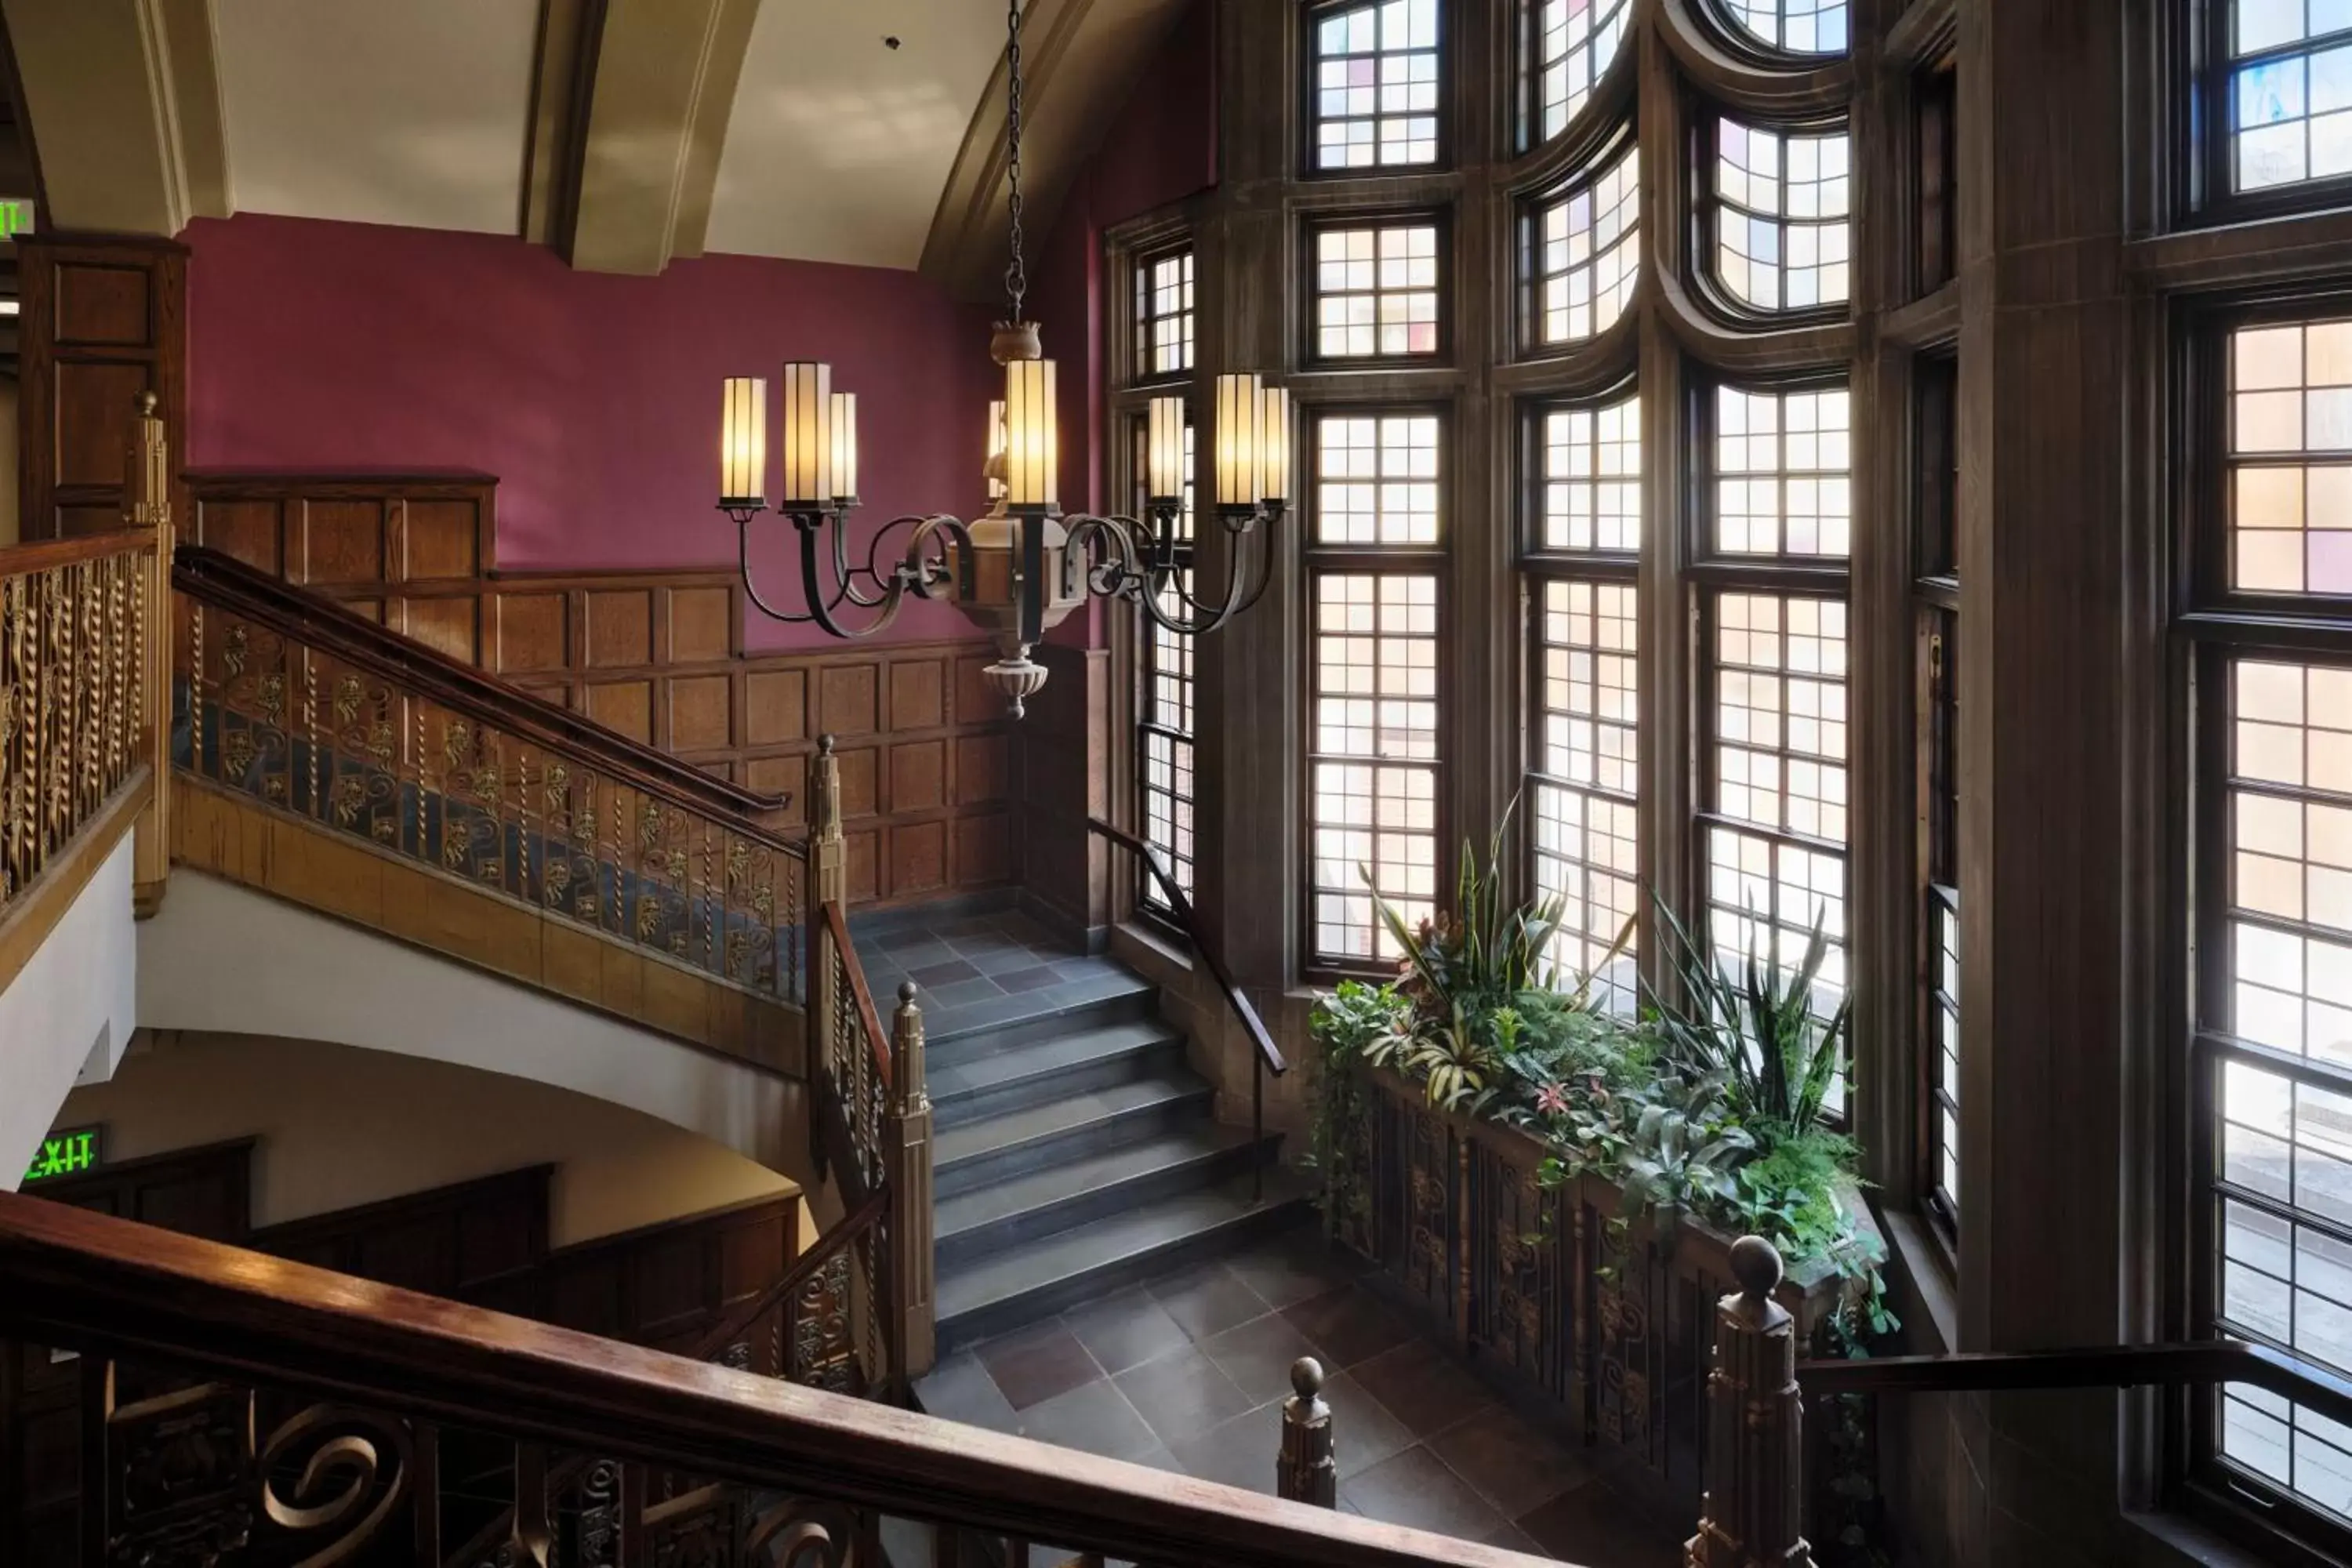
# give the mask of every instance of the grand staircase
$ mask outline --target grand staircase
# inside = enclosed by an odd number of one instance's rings
[[[1253,1242],[1305,1216],[1304,1189],[1277,1166],[1280,1139],[1217,1121],[1213,1086],[1187,1063],[1185,1036],[1161,1016],[1158,988],[1118,962],[1064,950],[1023,914],[997,910],[929,923],[907,915],[858,923],[858,955],[878,1000],[911,978],[924,1005],[935,1131],[937,1324],[942,1355],[1152,1277]],[[1263,1200],[1257,1195],[1255,1162],[1265,1160]]]

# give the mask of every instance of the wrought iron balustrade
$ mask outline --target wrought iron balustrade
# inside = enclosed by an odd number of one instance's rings
[[[759,821],[784,803],[741,790],[389,633],[360,616],[210,552],[179,552],[172,741],[174,765],[208,784],[245,795],[433,872],[446,875],[744,988],[797,1002],[805,851]]]

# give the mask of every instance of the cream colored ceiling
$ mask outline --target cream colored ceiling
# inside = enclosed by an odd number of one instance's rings
[[[238,210],[510,235],[520,227],[540,0],[214,0],[231,199]]]
[[[502,234],[549,243],[583,269],[655,273],[674,257],[721,251],[920,269],[966,290],[1002,268],[1003,0],[3,0],[50,203],[59,221],[138,233],[174,234],[191,216],[244,211]],[[1027,0],[1033,207],[1049,224],[1060,192],[1185,0]]]
[[[1004,17],[1003,0],[765,0],[753,29],[722,155],[707,243],[709,249],[912,268],[919,260],[943,185],[1002,51]]]

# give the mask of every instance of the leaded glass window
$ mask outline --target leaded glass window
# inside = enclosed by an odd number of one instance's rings
[[[1633,292],[1640,266],[1638,151],[1629,147],[1603,169],[1538,210],[1541,275],[1537,338],[1546,345],[1571,343],[1590,338],[1617,321]]]
[[[1725,8],[1736,27],[1761,45],[1791,54],[1834,54],[1846,52],[1850,46],[1848,0],[1725,0]]]
[[[1315,168],[1327,171],[1433,163],[1438,156],[1439,59],[1439,0],[1377,0],[1315,13],[1311,26],[1314,70]]]
[[[1619,52],[1633,9],[1633,0],[1535,0],[1532,17],[1538,140],[1548,141],[1561,132],[1580,110]]]
[[[1717,280],[1736,301],[1758,310],[1772,311],[1816,309],[1843,304],[1850,293],[1851,146],[1848,132],[1784,133],[1745,124],[1727,117],[1717,121],[1715,172],[1715,263]]]
[[[1182,374],[1192,369],[1195,329],[1194,256],[1190,247],[1139,262],[1135,268],[1137,301],[1136,371],[1139,376],[1147,378]]]
[[[1430,223],[1323,229],[1315,233],[1316,353],[1326,359],[1435,354],[1440,345],[1438,229]]]
[[[2231,333],[2230,347],[2230,587],[2246,593],[2352,596],[2352,320],[2248,327]]]
[[[2231,0],[2228,21],[2228,126],[2231,179],[2236,191],[2249,194],[2352,173],[2352,0]]]

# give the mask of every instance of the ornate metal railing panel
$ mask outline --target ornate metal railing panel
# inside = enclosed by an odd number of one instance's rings
[[[381,669],[237,611],[183,594],[176,664],[173,752],[177,767],[401,858],[748,989],[796,1001],[802,993],[797,931],[803,915],[803,858],[797,847],[730,816],[698,807],[516,724],[405,686]]]
[[[65,850],[144,761],[150,697],[155,533],[146,530],[0,552],[0,914]]]
[[[44,1568],[879,1568],[882,1527],[923,1532],[898,1560],[961,1564],[1026,1560],[1029,1542],[1068,1543],[1050,1559],[1248,1568],[1533,1567],[1532,1558],[1202,1483],[1168,1489],[1149,1470],[593,1338],[15,1194],[0,1194],[1,1420],[11,1463],[0,1468],[0,1554]]]
[[[828,975],[826,1021],[820,1073],[825,1098],[842,1115],[859,1192],[877,1191],[887,1178],[885,1131],[891,1086],[891,1040],[884,1029],[852,942],[841,905],[829,900],[813,920],[814,946]]]

